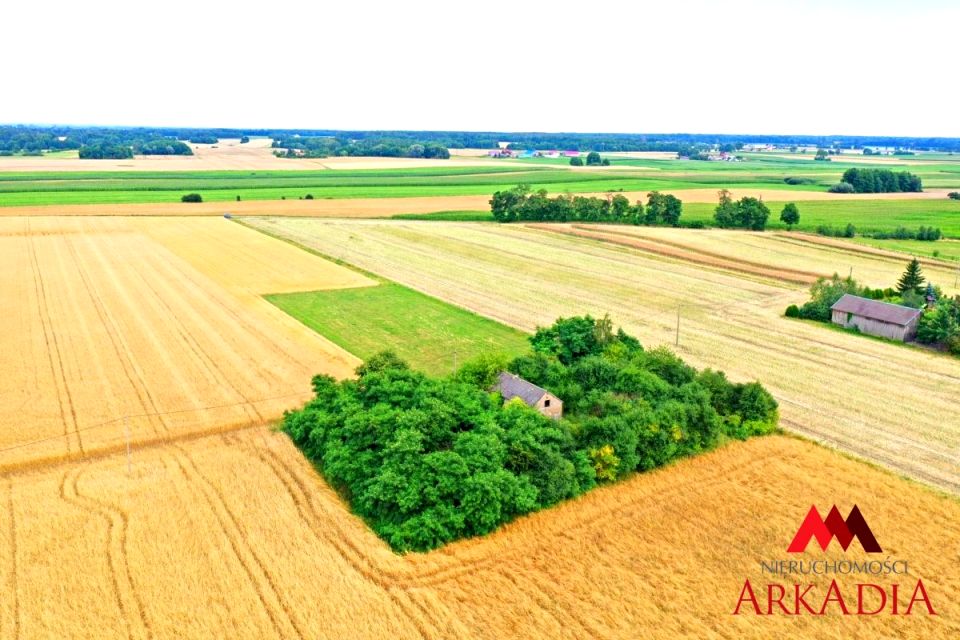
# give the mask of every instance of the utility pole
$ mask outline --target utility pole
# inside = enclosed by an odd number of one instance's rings
[[[680,314],[681,306],[678,306],[677,312],[676,335],[675,346],[679,346],[680,322]]]
[[[126,441],[127,465],[128,472],[128,476],[132,474],[131,448],[130,435],[129,419],[126,415],[124,418],[124,422]]]

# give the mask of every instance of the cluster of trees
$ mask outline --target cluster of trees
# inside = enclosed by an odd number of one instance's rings
[[[529,185],[519,185],[508,190],[495,192],[490,202],[493,217],[499,222],[532,221],[563,222],[573,221],[594,222],[609,222],[640,225],[655,225],[678,226],[682,210],[682,202],[675,196],[654,191],[649,193],[646,206],[640,200],[633,204],[623,194],[608,194],[607,198],[579,196],[567,194],[550,197],[544,188],[532,193]]]
[[[79,150],[79,158],[84,159],[125,159],[132,158],[134,154],[133,150],[130,146],[119,144],[114,144],[103,142],[83,145]]]
[[[948,193],[948,198],[956,200],[960,200],[960,192],[953,191]]]
[[[921,226],[916,230],[911,230],[901,226],[892,231],[879,230],[858,232],[856,228],[851,222],[844,227],[834,227],[830,225],[820,225],[816,227],[816,232],[820,235],[835,237],[852,238],[858,235],[878,239],[916,240],[925,241],[938,241],[944,236],[939,228]]]
[[[357,140],[334,137],[296,137],[275,138],[272,147],[283,150],[274,153],[280,157],[310,157],[355,156],[428,158],[446,159],[450,157],[449,148],[436,143],[419,141],[413,142],[387,138],[370,138]]]
[[[192,149],[185,143],[172,138],[160,138],[134,144],[134,153],[142,155],[193,155]]]
[[[357,379],[338,382],[327,375],[313,378],[314,399],[284,418],[283,428],[365,521],[397,551],[428,550],[463,537],[487,534],[514,517],[547,507],[608,482],[710,449],[725,437],[744,438],[773,431],[778,423],[777,403],[759,383],[733,384],[720,371],[697,371],[664,348],[646,352],[636,339],[612,328],[609,318],[597,321],[589,317],[562,319],[532,336],[533,353],[510,362],[490,354],[469,362],[451,378],[431,378],[415,371],[389,352],[374,356],[357,369]],[[514,372],[560,396],[566,412],[561,420],[548,419],[516,398],[506,403],[489,389],[502,369]]]
[[[917,341],[936,346],[960,356],[960,296],[946,297],[940,288],[926,281],[920,262],[915,258],[910,262],[894,287],[875,289],[860,285],[852,277],[840,278],[836,273],[830,279],[820,278],[812,286],[810,300],[801,306],[791,305],[786,309],[785,316],[828,322],[832,320],[831,308],[843,295],[848,294],[925,310],[918,323]]]
[[[770,214],[770,210],[761,199],[746,196],[737,201],[733,200],[730,192],[726,188],[718,192],[719,203],[714,212],[714,220],[717,226],[724,228],[741,228],[761,231],[765,229],[766,223]],[[794,224],[799,221],[799,213],[797,212]],[[793,219],[792,212],[789,217]]]
[[[914,174],[905,171],[897,172],[887,169],[870,169],[850,168],[844,172],[841,182],[851,185],[855,193],[921,192],[922,190],[922,180]]]
[[[610,160],[606,158],[601,158],[600,154],[595,151],[590,151],[586,157],[586,166],[610,166]],[[575,156],[570,159],[570,166],[584,166],[584,160],[578,156]]]

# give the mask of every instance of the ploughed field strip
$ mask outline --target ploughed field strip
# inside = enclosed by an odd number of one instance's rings
[[[359,360],[263,301],[260,293],[372,285],[370,278],[223,219],[193,220],[48,217],[43,219],[7,218],[0,220],[0,308],[5,322],[0,347],[4,355],[0,389],[0,470],[68,457],[80,457],[125,446],[128,435],[134,443],[272,420],[307,397],[312,374],[348,375]]]
[[[781,317],[785,306],[806,300],[806,286],[777,279],[744,274],[605,242],[512,225],[289,219],[252,219],[249,224],[528,332],[561,316],[610,313],[615,322],[650,346],[676,341],[678,307],[681,315],[679,355],[696,366],[722,369],[738,380],[760,380],[780,400],[783,425],[949,491],[960,492],[960,413],[955,409],[960,370],[954,358],[872,340]],[[731,246],[719,241],[711,252],[728,252],[737,260],[739,243],[769,243],[754,250],[749,259],[776,268],[819,271],[834,258],[838,269],[853,266],[855,276],[869,286],[890,286],[904,269],[902,262],[774,236],[734,233]],[[952,273],[934,265],[926,273],[951,293]],[[689,243],[688,230],[677,230],[674,242]]]
[[[4,584],[0,622],[5,637],[156,638],[190,637],[359,639],[548,637],[562,639],[712,637],[730,639],[811,636],[827,633],[865,640],[880,637],[947,639],[959,634],[960,587],[951,550],[960,545],[960,504],[955,500],[808,442],[779,435],[751,439],[595,490],[578,499],[512,522],[489,536],[461,541],[429,554],[396,555],[348,509],[283,434],[259,427],[188,441],[137,448],[129,475],[123,454],[22,472],[0,482],[0,578]],[[887,558],[909,561],[910,579],[922,578],[938,616],[731,616],[745,578],[764,587],[759,561],[780,559],[811,503],[828,504],[854,492]],[[872,561],[855,542],[845,554],[835,542],[827,552],[798,556],[833,561]],[[818,607],[833,576],[804,576],[802,582],[815,584],[809,601]],[[854,578],[840,576],[847,599]],[[915,535],[920,530],[937,531],[935,536]]]

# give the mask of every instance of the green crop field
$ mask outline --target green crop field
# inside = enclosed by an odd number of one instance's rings
[[[952,239],[946,239],[934,242],[926,241],[889,239],[885,240],[860,237],[856,237],[852,241],[865,245],[893,251],[897,251],[916,256],[924,256],[956,261],[960,262],[960,241]]]
[[[184,193],[199,192],[205,201],[295,199],[310,195],[316,198],[356,198],[485,195],[522,182],[555,193],[734,188],[803,191],[825,191],[828,186],[837,182],[846,167],[879,165],[857,165],[853,156],[826,163],[804,159],[751,153],[744,162],[710,162],[668,159],[648,159],[611,156],[612,166],[588,171],[571,171],[567,159],[504,159],[499,166],[459,166],[401,169],[124,172],[118,171],[72,172],[0,172],[0,206],[25,206],[71,204],[176,203]],[[917,173],[928,187],[960,188],[960,162],[952,162],[953,156],[945,156],[905,165],[893,159],[882,166]],[[783,179],[789,176],[807,178],[813,184],[787,185]]]
[[[919,226],[938,227],[948,237],[960,237],[960,201],[944,199],[940,200],[867,200],[807,201],[798,203],[800,211],[800,223],[796,228],[800,230],[813,231],[821,224],[844,228],[849,222],[862,231],[892,230],[900,225],[916,231]],[[715,204],[691,203],[684,205],[681,220],[687,222],[699,220],[708,223],[712,221]],[[766,202],[771,211],[768,227],[778,229],[787,227],[778,220],[785,202]]]
[[[304,324],[360,358],[365,359],[382,350],[392,350],[417,369],[432,374],[450,374],[456,364],[483,353],[498,352],[516,356],[529,348],[526,334],[490,319],[394,283],[385,282],[373,287],[268,295],[266,299]]]

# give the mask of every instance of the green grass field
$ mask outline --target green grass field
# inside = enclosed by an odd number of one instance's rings
[[[838,180],[845,169],[856,165],[853,157],[826,163],[754,153],[747,161],[734,163],[679,160],[619,158],[613,156],[611,169],[571,171],[565,159],[502,160],[500,165],[485,167],[458,166],[383,170],[328,170],[141,172],[102,171],[88,172],[3,172],[0,162],[0,207],[69,204],[104,204],[177,202],[184,193],[199,192],[206,201],[263,200],[300,198],[309,194],[316,198],[361,198],[472,195],[486,195],[521,182],[557,194],[624,190],[637,191],[727,187],[823,191]],[[927,187],[960,187],[960,161],[954,163],[951,155],[914,165],[905,165],[894,162],[883,165],[896,170],[910,170],[920,175]],[[783,181],[787,175],[812,179],[815,184],[790,186]]]
[[[960,241],[951,239],[942,240],[934,242],[910,240],[884,240],[860,237],[856,237],[852,241],[865,245],[893,251],[897,251],[916,256],[924,256],[957,261],[960,267]]]
[[[946,236],[960,238],[960,201],[946,199],[940,200],[863,200],[812,201],[799,202],[800,224],[795,228],[806,231],[815,231],[818,225],[831,225],[835,227],[844,227],[851,222],[858,230],[869,231],[891,230],[900,225],[914,230],[922,226],[939,227]],[[710,224],[716,204],[684,204],[681,220],[685,222],[700,220]],[[768,227],[776,229],[787,228],[778,218],[785,202],[766,202],[771,211]]]
[[[433,213],[419,214],[398,214],[390,217],[393,219],[402,220],[419,220],[436,221],[459,222],[494,222],[495,220],[492,213],[480,211],[442,211]]]
[[[500,352],[517,356],[530,348],[526,334],[463,309],[394,283],[385,282],[373,287],[268,295],[266,299],[304,324],[360,358],[365,359],[382,350],[392,350],[418,370],[434,375],[449,374],[466,360],[486,352]]]

